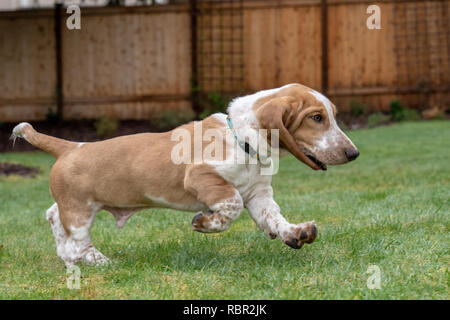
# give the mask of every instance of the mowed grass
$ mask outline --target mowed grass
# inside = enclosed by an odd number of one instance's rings
[[[226,233],[205,235],[191,231],[190,224],[193,213],[159,209],[143,211],[133,216],[122,230],[117,229],[112,215],[103,211],[98,214],[92,230],[93,244],[112,260],[112,264],[102,268],[80,265],[82,279],[80,290],[68,289],[65,265],[56,256],[54,238],[44,213],[53,202],[48,190],[48,174],[54,160],[51,156],[40,152],[0,154],[0,160],[39,167],[42,173],[33,179],[17,177],[0,177],[0,298],[7,299],[449,299],[449,275],[450,121],[407,123],[367,130],[352,131],[348,134],[359,148],[362,155],[353,163],[329,168],[328,172],[314,172],[292,157],[282,158],[280,172],[272,179],[275,197],[285,217],[293,223],[315,220],[320,234],[313,245],[306,245],[300,250],[293,250],[277,240],[270,241],[256,226],[245,211]],[[379,266],[381,273],[381,290],[367,288],[368,268],[372,265]]]

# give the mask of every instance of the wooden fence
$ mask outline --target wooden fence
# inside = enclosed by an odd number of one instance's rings
[[[122,8],[82,8],[81,30],[69,30],[64,26],[67,15],[63,12],[60,26],[53,10],[46,10],[0,13],[0,121],[42,120],[50,112],[55,112],[59,101],[63,103],[63,111],[65,119],[95,118],[105,115],[122,119],[145,119],[164,109],[185,110],[192,108],[191,89],[193,72],[197,67],[192,55],[192,13],[187,3],[167,6]],[[328,0],[325,15],[321,0],[252,0],[243,2],[242,59],[241,70],[231,68],[228,72],[243,72],[242,92],[252,92],[293,82],[298,82],[326,92],[342,111],[348,110],[351,99],[367,103],[372,110],[388,109],[390,100],[399,98],[412,107],[421,108],[436,104],[449,105],[450,62],[449,17],[450,1],[378,1],[381,11],[381,30],[369,30],[366,25],[368,1],[344,0]],[[208,49],[195,45],[195,54],[200,60],[208,56]],[[219,3],[214,3],[215,9],[209,20],[227,8]],[[215,70],[214,65],[201,74],[206,79]],[[208,91],[208,81],[198,80],[203,90]],[[208,19],[208,15],[198,16],[199,26]],[[56,50],[58,42],[58,29],[61,33],[61,51]],[[418,29],[408,30],[408,23]],[[423,20],[432,22],[417,26]],[[225,84],[219,91],[228,91]]]
[[[190,94],[191,90],[190,81],[191,74],[190,55],[190,25],[189,12],[186,6],[168,6],[162,10],[150,7],[136,8],[96,8],[82,9],[81,30],[70,30],[65,27],[65,18],[63,18],[62,35],[62,95],[64,103],[63,113],[65,119],[95,118],[105,115],[122,119],[145,119],[164,108],[178,110],[191,108]],[[50,109],[55,113],[58,96],[57,65],[57,53],[55,49],[55,25],[54,13],[51,9],[35,12],[17,12],[0,14],[0,121],[44,120]]]

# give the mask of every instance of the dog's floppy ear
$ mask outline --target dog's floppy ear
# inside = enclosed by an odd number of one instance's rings
[[[315,170],[319,170],[321,168],[307,157],[297,144],[291,133],[295,131],[299,126],[304,116],[304,112],[302,112],[304,102],[289,96],[280,97],[274,98],[265,103],[255,110],[257,119],[258,119],[262,127],[266,129],[279,129],[279,137],[282,144],[286,149],[298,159]]]

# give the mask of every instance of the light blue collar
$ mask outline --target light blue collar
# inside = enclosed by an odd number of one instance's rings
[[[263,160],[268,158],[265,157],[260,157],[259,153],[249,144],[245,141],[239,139],[236,133],[236,131],[233,125],[231,117],[228,114],[227,119],[227,123],[233,134],[235,139],[242,150],[247,153],[252,157],[256,157],[258,161],[259,161]]]

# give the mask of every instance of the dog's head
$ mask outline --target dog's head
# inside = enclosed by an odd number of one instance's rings
[[[352,141],[346,136],[338,126],[335,118],[336,114],[336,108],[325,96],[309,88],[299,85],[294,85],[288,88],[281,90],[275,95],[260,99],[254,106],[254,110],[261,127],[265,129],[279,129],[280,147],[286,149],[297,158],[315,170],[326,170],[326,164],[334,165],[341,164],[357,159],[359,153]]]

